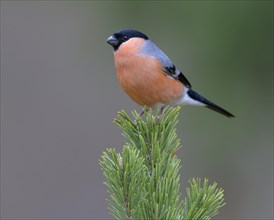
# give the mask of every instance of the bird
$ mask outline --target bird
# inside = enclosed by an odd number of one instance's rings
[[[234,117],[235,116],[223,108],[210,101],[192,89],[192,85],[180,70],[176,67],[168,56],[146,35],[138,30],[129,29],[125,29],[116,32],[107,38],[106,42],[112,46],[114,53],[114,61],[117,77],[120,84],[125,93],[135,102],[141,106],[147,106],[154,109],[158,108],[162,109],[166,106],[188,105],[203,106],[215,111],[229,118]]]

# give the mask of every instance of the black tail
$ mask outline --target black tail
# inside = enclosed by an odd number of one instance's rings
[[[205,98],[200,95],[196,92],[190,89],[187,92],[187,93],[189,96],[189,97],[206,105],[206,107],[222,114],[230,118],[231,117],[235,117],[234,115],[225,110],[219,106],[211,102]]]

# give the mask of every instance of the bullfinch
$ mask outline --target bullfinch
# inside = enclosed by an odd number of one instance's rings
[[[234,117],[233,115],[224,109],[205,98],[193,90],[191,84],[179,69],[178,70],[169,57],[160,49],[144,34],[139,31],[127,29],[116,32],[107,38],[107,43],[113,47],[114,51],[114,61],[118,80],[122,88],[133,101],[142,106],[148,106],[154,108],[161,108],[161,109],[167,105],[189,105],[204,106],[228,117]]]

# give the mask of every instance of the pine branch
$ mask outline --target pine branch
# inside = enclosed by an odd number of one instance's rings
[[[202,180],[193,178],[194,179],[189,180],[190,186],[191,187],[186,189],[186,197],[184,201],[184,208],[183,213],[184,219],[203,219],[208,220],[212,217],[218,214],[218,210],[223,206],[226,204],[224,204],[223,193],[223,189],[218,189],[217,187],[217,183],[213,183],[213,185],[208,185],[208,181],[206,178],[204,181],[203,186],[201,186],[201,181]]]
[[[218,213],[219,208],[223,206],[223,190],[215,188],[217,184],[209,185],[207,180],[204,181],[204,185],[201,187],[199,178],[190,180],[190,187],[187,191],[186,197],[184,201],[181,200],[180,185],[180,160],[176,154],[180,147],[180,142],[177,136],[175,126],[178,122],[178,116],[180,108],[166,108],[160,116],[158,111],[154,116],[151,109],[144,111],[143,119],[135,110],[132,114],[133,120],[123,111],[119,112],[115,122],[122,130],[122,134],[127,139],[121,155],[113,149],[108,149],[106,153],[104,152],[100,161],[103,173],[107,180],[106,184],[110,198],[108,201],[111,214],[117,219],[209,219]]]
[[[108,154],[104,152],[102,156],[100,163],[102,167],[103,173],[107,180],[106,184],[108,188],[108,192],[112,200],[108,200],[110,206],[110,210],[113,216],[117,219],[131,219],[136,217],[137,213],[141,213],[142,204],[146,198],[145,184],[148,178],[146,171],[146,167],[142,164],[144,163],[143,158],[139,157],[139,152],[132,148],[126,145],[123,150],[122,155],[118,154],[114,149],[108,149]]]

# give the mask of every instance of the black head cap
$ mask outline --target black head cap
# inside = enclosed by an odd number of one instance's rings
[[[113,50],[117,50],[121,44],[125,42],[131,38],[138,37],[138,38],[142,38],[146,40],[150,39],[144,34],[136,30],[126,29],[127,30],[122,30],[117,32],[112,35],[107,39],[107,43],[108,43],[115,49]]]

